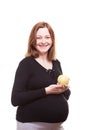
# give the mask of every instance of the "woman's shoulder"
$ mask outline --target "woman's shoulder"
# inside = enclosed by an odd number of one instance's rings
[[[60,60],[56,58],[56,59],[53,60],[54,63],[60,64]]]
[[[34,59],[30,56],[31,57],[25,57],[19,62],[19,66],[26,66],[26,67],[32,64],[33,60]]]
[[[32,61],[33,57],[29,56],[30,57],[24,57],[23,60],[22,58],[20,62],[21,64],[24,63],[30,63]]]

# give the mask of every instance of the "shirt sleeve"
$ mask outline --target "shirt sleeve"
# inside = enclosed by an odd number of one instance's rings
[[[30,103],[30,102],[34,102],[33,101],[46,96],[46,93],[44,88],[39,89],[35,90],[27,90],[27,83],[29,79],[29,76],[31,76],[29,72],[30,71],[32,70],[27,68],[29,68],[29,64],[26,64],[28,63],[22,61],[22,63],[21,61],[16,71],[14,82],[12,92],[11,98],[11,102],[13,106],[19,106]]]
[[[69,88],[68,90],[67,90],[63,93],[64,97],[68,100],[71,94],[71,92]]]

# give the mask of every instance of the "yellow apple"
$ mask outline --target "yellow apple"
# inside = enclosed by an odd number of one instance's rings
[[[68,86],[69,82],[69,80],[68,76],[61,74],[63,75],[59,75],[57,79],[58,83],[62,85]]]

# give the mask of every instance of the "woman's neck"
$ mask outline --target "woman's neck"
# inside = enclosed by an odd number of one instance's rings
[[[48,60],[47,55],[41,55],[37,58],[35,59],[42,61],[43,62],[47,62]]]
[[[45,56],[40,56],[37,58],[34,59],[45,68],[48,69],[52,69],[52,62],[47,59],[47,56],[43,55]]]

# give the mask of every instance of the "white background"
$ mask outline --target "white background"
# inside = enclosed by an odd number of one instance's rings
[[[8,129],[9,130],[16,130],[16,122],[15,120],[16,108],[11,105],[11,94],[16,68],[19,62],[24,56],[26,52],[29,34],[33,25],[40,21],[44,21],[49,22],[52,27],[54,30],[56,37],[56,43],[57,57],[61,62],[62,68],[64,73],[68,75],[70,78],[70,88],[72,92],[69,102],[70,112],[67,120],[64,124],[65,130],[86,130],[87,128],[86,124],[87,108],[87,102],[86,100],[87,96],[86,91],[87,85],[86,80],[87,82],[87,64],[86,60],[87,60],[86,56],[87,51],[86,47],[87,41],[87,7],[86,0],[1,0],[0,3],[0,129],[4,130]]]

